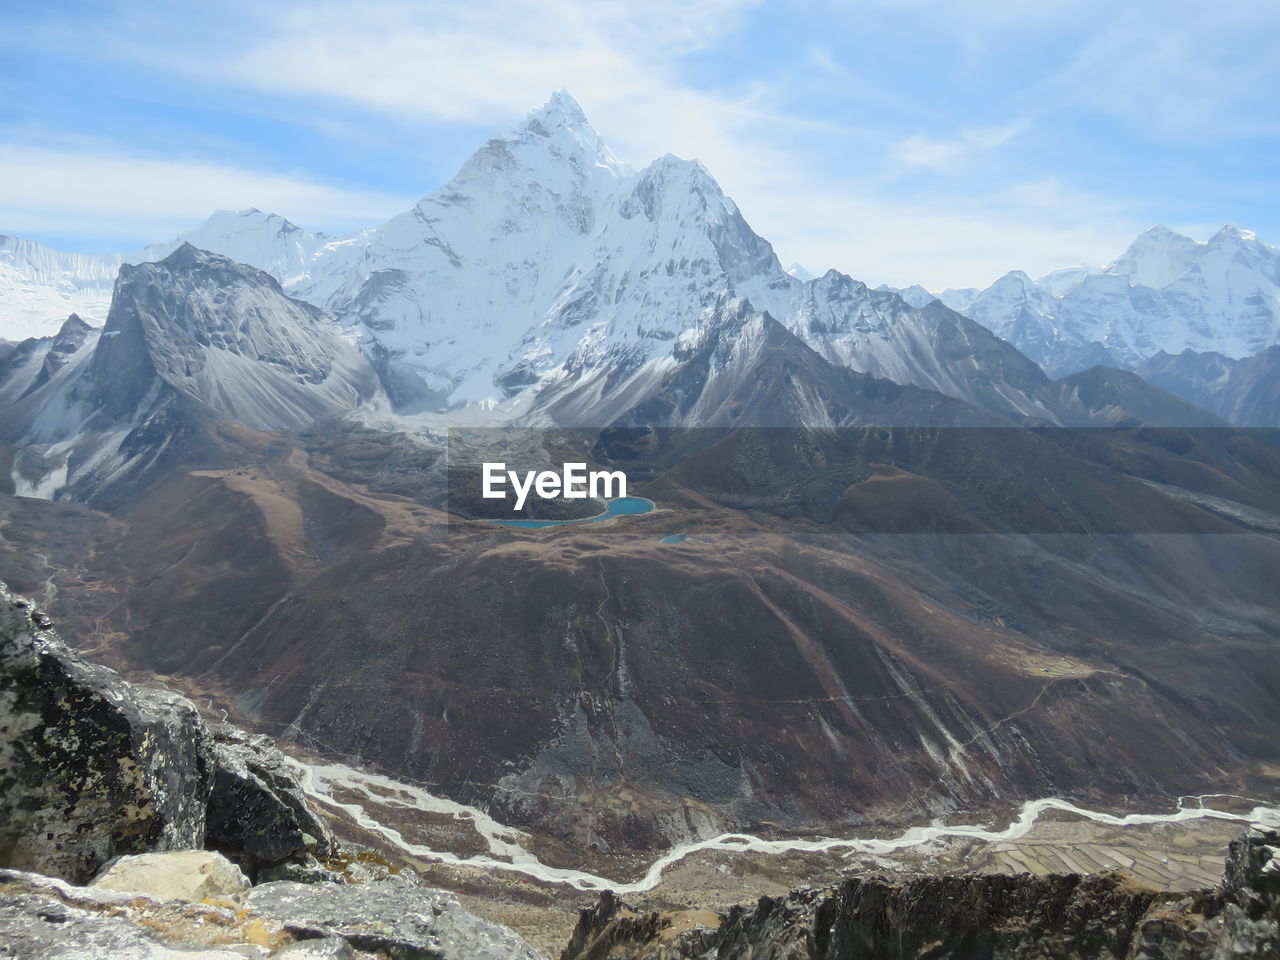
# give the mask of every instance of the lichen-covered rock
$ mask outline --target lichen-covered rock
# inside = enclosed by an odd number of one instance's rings
[[[180,696],[130,685],[108,669],[83,662],[49,630],[52,622],[25,600],[15,597],[0,583],[0,865],[35,870],[79,881],[90,879],[104,862],[120,854],[199,847],[203,840],[210,778],[202,724],[194,707]]]
[[[318,868],[315,858],[331,852],[333,839],[323,821],[310,809],[282,754],[266,738],[252,737],[224,724],[210,731],[187,698],[127,682],[107,668],[87,663],[67,648],[52,630],[50,619],[0,584],[0,867],[34,870],[82,883],[92,878],[107,861],[120,855],[210,847],[223,852],[254,877],[286,864]]]
[[[334,844],[328,825],[311,810],[281,751],[267,737],[253,736],[224,723],[212,728],[213,778],[207,813],[207,839],[210,845],[237,851],[253,862],[245,864],[255,873],[260,863],[276,863],[330,854]]]
[[[17,960],[186,960],[243,960],[267,955],[255,949],[252,953],[237,948],[177,947],[165,945],[140,927],[123,919],[31,896],[0,897],[0,956]]]
[[[236,910],[221,904],[152,899],[95,887],[81,887],[29,873],[0,870],[0,958],[15,960],[235,960],[272,957],[282,960],[543,960],[522,939],[505,927],[477,918],[461,907],[454,895],[405,884],[378,884],[370,887],[276,883],[261,886]]]
[[[250,888],[249,881],[238,867],[220,854],[209,851],[180,851],[119,857],[109,862],[89,886],[97,888],[140,893],[161,899],[196,901],[220,898],[239,898]]]
[[[273,882],[254,887],[246,900],[246,909],[255,915],[275,921],[293,935],[306,938],[339,936],[358,949],[381,952],[396,960],[539,960],[539,954],[513,931],[475,916],[463,908],[454,894],[403,884],[344,885]]]
[[[233,911],[200,905],[156,902],[128,893],[72,885],[56,879],[18,871],[0,870],[0,956],[8,960],[241,960],[264,957],[289,938],[280,932],[274,938],[253,936],[264,929],[259,921],[242,922]]]

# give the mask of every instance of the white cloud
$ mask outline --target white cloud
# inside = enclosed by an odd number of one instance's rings
[[[850,185],[800,185],[768,195],[742,211],[754,228],[772,241],[783,263],[798,261],[815,274],[833,266],[874,286],[882,282],[897,286],[919,283],[936,292],[948,287],[985,286],[1014,267],[1036,276],[1067,264],[1107,262],[1123,250],[1136,233],[1150,224],[1102,199],[1052,182],[1030,182],[962,199],[943,195],[904,199],[859,190]]]
[[[386,118],[428,131],[440,123],[505,127],[561,86],[571,90],[618,155],[639,165],[667,151],[702,160],[784,258],[817,269],[833,265],[868,280],[940,286],[985,283],[1014,265],[1035,273],[1069,262],[1108,260],[1146,223],[1145,219],[1053,178],[1051,170],[999,167],[1002,149],[1055,112],[1080,107],[1176,118],[1183,103],[1197,116],[1216,108],[1260,68],[1241,66],[1240,77],[1223,79],[1226,59],[1187,42],[1209,15],[1145,23],[1133,13],[1097,18],[1102,1],[1051,0],[1035,5],[1009,0],[931,0],[923,17],[924,0],[860,0],[854,17],[877,5],[913,9],[921,28],[947,35],[976,56],[1002,42],[1022,43],[1020,32],[1089,27],[1069,62],[985,112],[986,125],[965,125],[965,118],[942,118],[931,131],[928,110],[916,111],[921,130],[910,137],[873,130],[823,131],[789,112],[801,93],[787,82],[787,67],[762,56],[753,86],[689,82],[681,71],[684,54],[740,42],[735,32],[758,1],[495,0],[485,4],[372,0],[357,5],[326,0],[259,5],[232,0],[205,10],[203,22],[178,24],[135,6],[95,33],[72,31],[41,42],[80,43],[84,57],[111,56],[223,89],[253,90],[275,113],[291,108],[316,128],[345,126],[351,116]],[[47,233],[112,220],[118,234],[137,228],[155,239],[157,222],[204,215],[216,207],[259,206],[322,229],[371,222],[408,206],[412,199],[319,184],[306,176],[187,161],[131,160],[105,149],[61,152],[47,162],[0,149],[0,226]],[[821,35],[803,54],[809,72],[893,115],[896,99],[914,96],[861,75],[853,54]],[[850,4],[814,2],[828,10],[792,11],[815,25],[849,12]],[[1241,30],[1232,13],[1214,31]],[[1014,185],[994,183],[996,169]],[[1235,12],[1244,1],[1223,0]]]
[[[280,213],[311,228],[342,229],[375,223],[411,205],[413,199],[322,184],[302,176],[218,165],[209,162],[144,158],[88,146],[27,146],[10,143],[0,145],[0,220],[5,230],[19,234],[111,239],[134,236],[150,242],[165,240],[198,224],[215,210],[255,207]]]
[[[667,151],[701,159],[780,253],[814,268],[834,266],[868,279],[952,286],[995,277],[1015,264],[1037,270],[1036,250],[1051,268],[1064,256],[1106,258],[1127,241],[1127,224],[1083,222],[1078,205],[1063,203],[1055,210],[1015,193],[999,198],[999,210],[985,209],[982,203],[895,197],[886,186],[905,166],[934,171],[951,170],[999,148],[1025,130],[1030,121],[975,127],[941,138],[924,132],[887,148],[866,135],[865,159],[881,153],[882,174],[854,183],[818,170],[799,136],[806,125],[787,114],[786,91],[761,86],[732,92],[693,88],[675,71],[680,54],[730,39],[751,0],[688,4],[665,0],[648,4],[575,0],[501,0],[486,5],[378,0],[366,3],[271,7],[252,31],[237,31],[235,47],[220,57],[191,57],[179,49],[129,47],[129,54],[216,82],[337,102],[411,121],[506,125],[557,88],[569,88],[619,155],[640,165]],[[816,68],[831,76],[844,71],[829,48],[812,46],[807,53]],[[958,2],[947,16],[964,20],[968,5]]]
[[[555,88],[565,87],[603,103],[638,96],[670,85],[663,75],[672,58],[706,47],[734,28],[741,14],[760,0],[709,0],[692,4],[659,0],[640,5],[612,0],[498,0],[483,4],[378,0],[357,4],[324,0],[305,4],[272,4],[242,15],[252,19],[251,27],[218,40],[218,55],[190,56],[190,38],[171,38],[153,23],[112,36],[110,46],[118,56],[217,82],[237,84],[268,92],[310,95],[421,120],[484,123],[519,114]]]
[[[924,167],[941,171],[948,170],[982,153],[1004,145],[1028,127],[1027,120],[998,127],[986,127],[969,129],[952,138],[933,138],[921,135],[912,136],[898,143],[892,153],[898,161],[910,167]]]
[[[1215,3],[1172,2],[1153,9],[1142,5],[1117,7],[1093,28],[1061,68],[1048,73],[1026,92],[1046,112],[1065,108],[1095,111],[1119,118],[1132,127],[1163,138],[1208,137],[1256,132],[1268,125],[1267,133],[1275,134],[1273,91],[1280,80],[1280,64],[1274,56],[1276,27],[1280,27],[1280,6],[1245,0],[1221,0]]]

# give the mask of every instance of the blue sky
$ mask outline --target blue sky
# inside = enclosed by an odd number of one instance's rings
[[[1280,243],[1280,5],[1268,0],[1133,2],[970,0],[618,2],[499,0],[473,5],[389,0],[248,3],[0,2],[0,230],[79,250],[128,249],[188,230],[215,209],[256,206],[331,233],[376,224],[443,183],[489,134],[516,122],[557,88],[568,88],[618,155],[638,166],[665,152],[702,159],[781,258],[817,271],[834,265],[872,283],[982,286],[1013,266],[1035,274],[1059,265],[1110,260],[1140,230],[1160,221],[1202,239],[1227,220]]]

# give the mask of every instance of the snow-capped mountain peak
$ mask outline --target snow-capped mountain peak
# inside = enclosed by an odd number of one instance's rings
[[[1001,289],[1027,291],[1037,287],[1036,282],[1024,271],[1020,269],[1014,269],[1009,271],[996,280],[992,286]]]
[[[253,209],[219,212],[185,238],[197,246],[268,271],[292,295],[333,315],[374,364],[394,405],[408,413],[475,403],[489,408],[554,383],[563,396],[574,382],[595,384],[594,410],[602,410],[603,394],[662,373],[682,335],[718,304],[742,297],[831,364],[948,394],[1006,416],[1054,417],[1041,396],[1048,382],[1039,369],[983,327],[947,308],[955,303],[973,307],[972,315],[1044,363],[1067,328],[1056,297],[1021,271],[1011,271],[985,291],[944,291],[939,304],[924,287],[878,291],[835,271],[807,280],[783,269],[769,243],[752,230],[742,213],[701,163],[666,154],[637,171],[616,158],[570,95],[561,90],[513,127],[483,143],[450,181],[380,227],[341,240],[308,232],[280,217]],[[1215,253],[1199,260],[1204,269],[1229,260],[1238,274],[1242,254],[1226,254],[1227,240],[1200,245],[1167,231],[1149,231],[1105,274],[1085,273],[1069,287],[1094,318],[1073,333],[1093,363],[1109,360],[1108,350],[1144,351],[1164,346],[1167,330],[1110,332],[1095,306],[1133,290],[1126,268],[1148,275],[1164,253],[1186,246]],[[155,245],[126,260],[153,260],[180,245]]]
[[[305,279],[308,266],[318,252],[337,238],[325,234],[309,232],[280,216],[251,208],[237,211],[217,211],[196,228],[168,242],[154,244],[126,253],[87,254],[58,251],[34,241],[13,237],[0,237],[0,339],[17,340],[54,334],[68,314],[73,312],[102,323],[109,309],[113,287],[120,265],[160,261],[186,243],[268,272],[284,285],[296,285]]]
[[[522,126],[540,125],[549,128],[560,127],[589,130],[594,136],[587,118],[579,103],[566,89],[560,88],[552,93],[546,102],[528,113]]]
[[[1220,245],[1230,242],[1241,242],[1250,243],[1259,240],[1255,231],[1242,229],[1232,223],[1226,223],[1208,241],[1209,246]]]
[[[1075,265],[1067,267],[1057,268],[1039,277],[1036,282],[1041,288],[1052,296],[1060,296],[1080,282],[1086,277],[1096,272],[1096,268],[1085,265]]]
[[[77,313],[100,322],[106,315],[112,283],[123,258],[120,254],[91,254],[64,252],[34,241],[12,236],[0,236],[0,339],[18,341],[33,337],[48,337],[56,334],[69,313]]]
[[[423,198],[420,207],[444,200],[466,200],[477,189],[515,189],[523,193],[569,189],[575,193],[610,190],[616,182],[633,174],[631,167],[619,160],[589,123],[577,102],[566,91],[558,91],[545,104],[529,113],[520,124],[492,138],[466,162],[455,177],[440,190]]]
[[[1159,289],[1171,283],[1190,269],[1203,246],[1190,238],[1162,225],[1156,225],[1141,233],[1120,257],[1110,263],[1103,272],[1128,278],[1131,284]]]
[[[1154,226],[1136,237],[1122,254],[1100,271],[1074,267],[1052,272],[1036,284],[1014,271],[994,283],[965,308],[969,315],[1009,340],[1055,375],[1071,373],[1099,363],[1135,367],[1162,351],[1174,356],[1186,350],[1217,352],[1234,359],[1250,356],[1280,341],[1280,253],[1251,232],[1228,223],[1203,243],[1164,226]]]
[[[199,249],[211,251],[265,271],[287,286],[304,278],[309,263],[318,251],[336,238],[322,233],[309,232],[278,215],[251,208],[237,211],[217,211],[197,228],[168,243],[151,245],[136,253],[124,257],[127,263],[153,262],[163,259],[186,242]]]

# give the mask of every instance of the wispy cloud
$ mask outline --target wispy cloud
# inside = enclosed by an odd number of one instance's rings
[[[899,142],[892,152],[895,158],[909,167],[925,167],[940,171],[948,170],[981,154],[1003,145],[1029,127],[1029,121],[1022,120],[999,127],[985,127],[968,129],[951,138],[937,138],[921,135],[912,136]]]
[[[150,0],[120,0],[109,15],[86,24],[61,16],[22,34],[25,46],[136,71],[225,94],[235,109],[285,118],[347,144],[378,124],[422,132],[506,127],[560,86],[571,90],[618,154],[639,165],[666,151],[702,159],[781,255],[815,269],[833,265],[869,280],[937,286],[984,283],[1013,265],[1035,271],[1066,262],[1107,260],[1152,219],[1200,220],[1205,209],[1143,212],[1143,163],[1157,173],[1173,138],[1198,149],[1215,136],[1255,135],[1274,119],[1275,58],[1263,55],[1280,13],[1248,0],[1143,2],[1118,9],[1099,0],[790,0],[785,5],[749,0],[635,3],[622,0],[498,0],[484,4],[399,0],[187,3],[181,17],[158,16]],[[79,149],[34,138],[0,149],[0,229],[167,236],[173,223],[219,207],[256,205],[322,228],[367,223],[410,204],[370,175],[368,188],[219,149],[219,158],[134,156],[129,130],[118,141]],[[1114,152],[1142,146],[1136,138],[1117,146],[1116,131],[1162,139],[1162,145],[1129,159]],[[1107,164],[1131,159],[1140,179],[1127,193]],[[1092,147],[1112,155],[1093,158],[1085,117],[1107,132]],[[1249,190],[1231,177],[1219,194],[1247,202]],[[1157,200],[1186,193],[1183,182],[1150,187]],[[305,157],[308,170],[325,171],[316,157]],[[416,194],[436,186],[424,177]]]
[[[737,25],[739,15],[760,0],[710,0],[695,5],[659,0],[641,5],[603,0],[497,0],[484,4],[374,0],[359,4],[323,0],[309,3],[281,3],[252,8],[237,5],[249,29],[203,39],[219,46],[218,56],[190,56],[190,40],[174,36],[161,24],[110,36],[109,51],[174,72],[270,92],[309,95],[421,120],[484,123],[522,112],[542,94],[563,86],[606,103],[666,87],[671,60],[711,45]]]
[[[754,210],[743,211],[762,234],[782,236],[774,242],[784,263],[798,261],[815,274],[833,266],[874,285],[883,282],[899,287],[918,282],[937,292],[948,287],[985,286],[1010,269],[1018,267],[1035,276],[1068,264],[1108,262],[1136,233],[1149,225],[1129,207],[1052,181],[1021,182],[959,199],[945,193],[922,195],[915,199],[883,196],[853,189],[831,190],[824,186],[801,185],[762,200]],[[790,224],[785,231],[771,231],[772,225]]]
[[[304,226],[337,229],[370,225],[406,208],[411,200],[371,190],[352,189],[319,183],[298,176],[196,161],[149,158],[87,147],[45,148],[11,144],[0,145],[0,208],[4,216],[3,229],[21,234],[81,237],[91,240],[133,237],[163,241],[196,225],[215,210],[253,207],[284,212]]]

